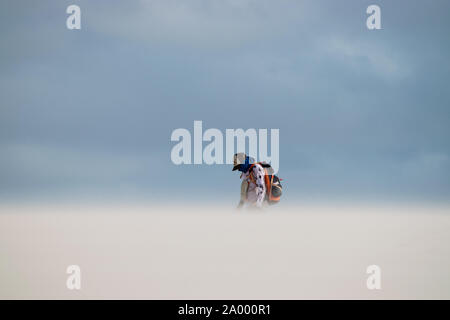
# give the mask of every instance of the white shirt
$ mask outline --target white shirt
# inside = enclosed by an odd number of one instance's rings
[[[242,173],[241,178],[243,181],[243,183],[248,183],[248,187],[246,191],[246,195],[240,195],[246,197],[245,200],[250,203],[254,204],[258,207],[261,207],[265,198],[266,189],[264,177],[266,172],[260,164],[255,164],[252,169],[244,173]],[[254,175],[253,176],[255,182],[251,179],[250,175]],[[241,189],[241,192],[245,192],[245,191]]]

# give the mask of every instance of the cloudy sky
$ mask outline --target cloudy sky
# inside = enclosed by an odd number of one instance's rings
[[[449,1],[409,1],[359,0],[337,1],[258,0],[64,1],[34,1],[2,0],[0,4],[0,195],[1,201],[109,199],[184,200],[220,199],[235,202],[239,192],[238,174],[228,165],[174,165],[170,159],[172,131],[177,128],[192,129],[194,120],[202,120],[204,128],[280,128],[280,177],[285,179],[285,202],[336,199],[350,201],[448,201],[450,194],[450,40]],[[369,31],[366,27],[366,7],[377,3],[381,8],[382,30]],[[82,30],[68,30],[66,8],[72,4],[80,5],[82,14]]]

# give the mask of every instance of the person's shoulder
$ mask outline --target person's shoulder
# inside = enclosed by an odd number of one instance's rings
[[[260,165],[262,164],[256,163],[253,168],[253,170],[255,170],[259,171],[263,170],[263,167]]]

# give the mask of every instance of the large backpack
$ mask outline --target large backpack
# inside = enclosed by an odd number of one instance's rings
[[[251,165],[249,169],[250,173],[249,174],[250,179],[256,184],[255,179],[251,170],[252,170],[255,164],[258,164],[262,166],[265,172],[265,178],[264,176],[265,181],[266,191],[266,199],[269,204],[275,204],[279,202],[282,194],[282,189],[281,180],[278,176],[274,175],[274,171],[270,164],[263,162],[259,162]]]

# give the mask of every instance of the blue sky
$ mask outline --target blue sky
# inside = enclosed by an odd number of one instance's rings
[[[450,195],[450,81],[449,1],[293,1],[200,0],[178,1],[5,1],[0,2],[0,198],[5,200],[54,199],[98,199],[195,200],[210,199],[235,200],[239,191],[238,173],[231,173],[231,166],[176,166],[170,161],[171,133],[176,128],[192,129],[194,120],[202,120],[204,128],[280,128],[280,177],[285,179],[286,191],[284,201],[339,199],[348,200],[446,201]],[[82,12],[82,30],[66,30],[66,7],[71,4],[80,5]],[[366,7],[377,3],[381,8],[382,30],[369,31],[366,27]]]

